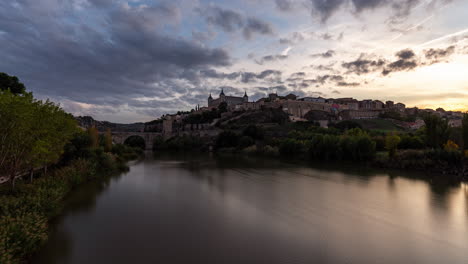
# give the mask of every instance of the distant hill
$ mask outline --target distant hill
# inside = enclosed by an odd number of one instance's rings
[[[75,117],[80,127],[87,129],[88,128],[94,126],[98,129],[98,131],[104,132],[108,129],[111,129],[111,131],[118,132],[139,132],[144,131],[145,125],[145,123],[140,123],[124,124],[114,123],[106,121],[99,121],[90,116],[77,116],[79,117]]]

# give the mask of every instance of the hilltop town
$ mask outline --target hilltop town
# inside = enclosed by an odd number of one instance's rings
[[[207,106],[197,106],[191,111],[165,115],[158,119],[146,124],[144,130],[148,132],[163,132],[167,133],[210,130],[217,126],[224,124],[231,124],[237,120],[249,118],[249,122],[259,124],[273,122],[267,117],[273,113],[286,122],[313,122],[325,127],[346,120],[388,120],[399,128],[410,130],[416,130],[424,126],[423,116],[428,113],[435,114],[448,120],[450,127],[461,127],[463,112],[447,111],[441,108],[435,109],[420,109],[416,107],[407,108],[405,104],[399,102],[374,100],[373,99],[359,100],[352,98],[299,97],[294,94],[279,95],[271,92],[267,97],[251,102],[246,92],[243,96],[234,96],[226,95],[222,89],[218,97],[214,99],[211,93],[207,100]],[[222,109],[220,114],[218,109]]]

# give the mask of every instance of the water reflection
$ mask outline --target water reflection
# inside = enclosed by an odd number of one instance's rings
[[[290,160],[282,161],[251,157],[186,155],[156,156],[133,166],[128,174],[96,188],[82,188],[70,199],[68,213],[58,221],[48,244],[33,262],[38,263],[108,263],[182,263],[452,263],[466,263],[468,256],[468,187],[444,177],[432,177],[427,181],[425,175],[395,171],[381,171],[349,164],[308,164]]]

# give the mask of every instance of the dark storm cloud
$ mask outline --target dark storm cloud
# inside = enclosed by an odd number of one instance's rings
[[[228,9],[224,9],[216,6],[212,6],[205,9],[198,8],[197,11],[203,16],[209,24],[219,27],[227,32],[232,32],[241,31],[245,39],[251,39],[253,34],[268,35],[272,35],[274,31],[272,26],[268,23],[257,18],[253,17],[247,17],[233,10]]]
[[[415,53],[411,50],[410,49],[406,49],[398,52],[394,55],[399,59],[389,64],[388,64],[382,72],[383,75],[387,75],[391,73],[391,72],[404,71],[408,71],[418,67],[419,63],[417,60]]]
[[[348,62],[343,62],[341,65],[342,67],[347,69],[347,73],[353,73],[358,75],[365,74],[373,72],[382,70],[386,63],[387,62],[383,59],[373,59],[369,56],[365,54],[361,54],[358,59]]]
[[[312,54],[311,57],[315,58],[316,57],[329,58],[334,56],[336,52],[333,50],[329,50],[323,53]]]
[[[197,88],[199,84],[198,71],[218,66],[227,66],[231,64],[229,55],[224,49],[208,48],[179,37],[171,37],[164,34],[161,28],[168,23],[175,23],[178,15],[177,8],[170,5],[157,5],[139,8],[116,5],[102,11],[100,23],[105,23],[105,31],[99,31],[79,20],[76,24],[66,23],[68,18],[59,16],[63,13],[73,13],[73,8],[66,6],[49,7],[61,10],[57,15],[44,16],[40,5],[25,5],[20,8],[14,6],[7,2],[0,2],[0,30],[4,32],[0,37],[2,44],[0,66],[2,70],[20,77],[30,89],[40,94],[95,104],[112,104],[117,107],[126,104],[130,97],[152,97],[171,98],[176,93],[189,94],[191,89]]]
[[[444,49],[434,49],[424,50],[425,58],[429,60],[430,61],[429,64],[432,64],[440,62],[440,61],[449,57],[455,52],[455,46],[450,46]]]

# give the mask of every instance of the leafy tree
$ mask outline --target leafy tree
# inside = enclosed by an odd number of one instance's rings
[[[388,133],[385,139],[385,147],[388,152],[390,158],[394,158],[395,157],[398,146],[400,144],[401,140],[401,138],[397,135],[394,133]]]
[[[452,140],[448,140],[446,144],[444,144],[444,150],[450,152],[457,151],[459,150],[459,146],[454,142]]]
[[[434,148],[440,148],[448,139],[450,131],[449,125],[447,120],[443,119],[437,115],[428,115],[424,118],[427,146]]]
[[[111,131],[108,127],[104,136],[104,150],[107,152],[111,152],[112,150],[113,143],[112,142],[112,136]]]
[[[16,95],[7,89],[6,91],[0,91],[0,174],[9,176],[13,187],[14,187],[16,176],[38,166],[42,166],[46,168],[48,164],[55,163],[59,158],[63,152],[64,147],[78,129],[75,121],[72,116],[66,113],[57,105],[49,101],[39,101],[34,99],[31,93],[24,93],[20,95]]]
[[[255,142],[253,138],[249,136],[242,136],[239,140],[239,147],[242,149],[250,146],[255,144]]]
[[[262,128],[255,125],[250,125],[246,127],[243,132],[243,135],[246,136],[250,137],[255,140],[263,140],[264,138],[264,132]]]
[[[231,131],[222,131],[218,136],[216,140],[216,147],[219,148],[224,148],[237,147],[239,139],[239,136],[235,133]]]
[[[4,91],[9,90],[14,94],[21,94],[25,92],[25,88],[24,84],[20,82],[18,78],[15,76],[11,76],[5,73],[1,72],[0,73],[0,90]]]
[[[401,140],[398,146],[399,149],[423,149],[425,146],[423,139],[422,139],[418,136],[405,134],[400,136]]]
[[[301,141],[293,139],[286,139],[282,141],[281,142],[279,146],[279,151],[281,155],[290,157],[295,156],[304,152],[305,145],[304,147],[304,145]]]
[[[93,148],[98,148],[99,146],[99,136],[97,128],[94,126],[90,127],[89,126],[88,131],[87,129],[90,139],[91,143],[90,147]]]
[[[463,148],[464,150],[468,150],[468,112],[463,115],[462,126],[462,130]]]

